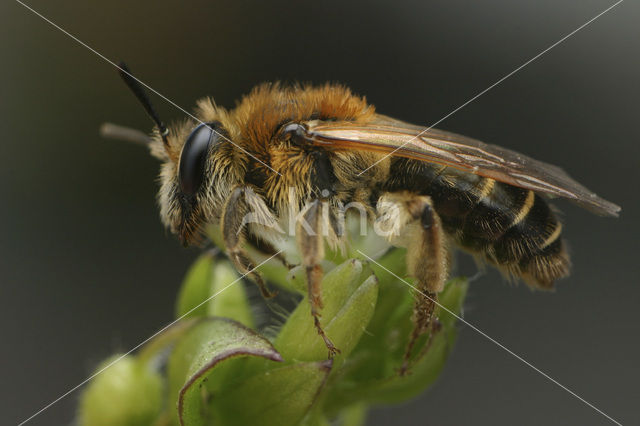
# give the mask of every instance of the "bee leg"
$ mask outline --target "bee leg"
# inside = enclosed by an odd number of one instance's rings
[[[322,210],[323,206],[321,200],[314,200],[308,207],[307,211],[303,214],[302,219],[296,223],[296,238],[298,247],[302,257],[302,264],[304,265],[306,273],[308,290],[308,296],[311,307],[311,312],[317,332],[322,338],[328,350],[330,359],[340,352],[334,345],[324,331],[320,321],[321,316],[320,311],[323,306],[321,290],[321,282],[323,275],[323,271],[319,263],[324,258],[324,242],[322,234]]]
[[[448,271],[448,256],[441,221],[434,209],[430,198],[426,196],[416,196],[405,204],[408,212],[419,225],[420,235],[412,238],[407,251],[407,268],[410,275],[415,278],[416,289],[414,310],[412,319],[414,327],[409,339],[400,373],[404,374],[408,371],[411,355],[418,338],[427,332],[430,332],[429,340],[437,329],[437,319],[433,317],[435,308],[437,304],[437,294],[443,289]],[[427,342],[425,347],[429,346],[431,342]]]
[[[246,252],[242,247],[245,237],[246,230],[245,226],[244,219],[250,210],[244,195],[244,188],[239,187],[234,189],[225,204],[221,219],[221,223],[223,239],[227,253],[233,263],[241,274],[247,274],[257,285],[263,297],[268,298],[274,297],[276,293],[270,291],[261,276],[254,270],[255,265]]]
[[[410,336],[410,339],[405,351],[402,365],[399,371],[400,375],[404,375],[408,372],[411,353],[418,338],[428,331],[433,318],[433,313],[437,297],[436,293],[429,292],[425,295],[417,295],[416,298],[412,320],[414,324],[414,328]],[[430,346],[430,340],[425,345]],[[431,335],[427,338],[431,340]]]
[[[432,319],[428,339],[418,355],[416,359],[420,359],[428,352],[431,347],[433,342],[433,338],[436,333],[440,332],[442,328],[442,324],[437,317]]]
[[[257,250],[269,256],[273,256],[277,259],[288,269],[292,269],[295,265],[288,263],[285,256],[275,248],[272,244],[256,235],[250,233],[247,237],[247,242]]]

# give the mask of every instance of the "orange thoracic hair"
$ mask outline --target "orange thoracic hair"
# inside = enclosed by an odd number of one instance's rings
[[[266,83],[256,87],[237,104],[236,108],[228,111],[216,106],[212,99],[208,98],[198,102],[198,116],[204,122],[218,120],[226,126],[232,140],[261,159],[268,160],[268,147],[275,133],[284,123],[317,119],[322,120],[351,121],[365,124],[375,116],[375,108],[367,103],[365,98],[355,95],[347,88],[341,85],[327,84],[317,87],[296,85],[289,87],[284,87],[278,83]]]

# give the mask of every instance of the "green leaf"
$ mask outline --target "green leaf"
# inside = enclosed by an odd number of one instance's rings
[[[299,424],[314,403],[331,370],[331,361],[309,363],[302,363],[290,365],[265,371],[239,383],[230,384],[217,396],[212,397],[212,410],[215,414],[212,424],[229,425],[293,426]]]
[[[437,378],[443,369],[448,356],[454,345],[458,332],[456,325],[457,318],[442,309],[437,309],[436,314],[441,323],[441,329],[433,335],[431,344],[424,356],[411,366],[410,373],[404,376],[396,375],[371,387],[366,393],[370,396],[366,399],[371,403],[394,403],[406,400],[416,396],[433,383]],[[465,295],[469,285],[464,279],[452,280],[440,295],[438,302],[456,315],[460,314]]]
[[[169,360],[168,371],[170,394],[170,401],[177,402],[179,422],[183,425],[203,425],[207,423],[206,401],[211,391],[224,383],[226,374],[233,372],[233,363],[228,365],[230,358],[245,356],[258,357],[274,361],[282,361],[282,357],[265,338],[237,322],[222,318],[207,318],[201,320],[188,331],[176,346]],[[214,384],[203,387],[203,383],[208,380]]]
[[[187,274],[179,294],[177,306],[177,317],[182,318],[213,316],[227,317],[236,320],[249,327],[254,325],[253,317],[244,286],[240,280],[240,276],[229,261],[215,258],[214,254],[208,253],[200,257],[191,268]]]
[[[226,261],[220,261],[215,263],[212,269],[212,280],[210,292],[212,299],[208,302],[207,315],[212,316],[225,317],[237,321],[250,328],[254,326],[253,316],[249,304],[245,288],[242,282],[238,281],[240,277],[236,270],[231,263]]]
[[[132,356],[115,355],[105,361],[98,367],[97,371],[107,368],[95,377],[81,397],[78,416],[79,426],[102,426],[119,425],[128,426],[151,425],[159,415],[163,406],[163,381],[159,374]]]
[[[183,320],[176,322],[166,329],[156,335],[139,350],[137,357],[141,363],[151,364],[152,366],[162,364],[165,357],[168,351],[193,325],[197,323],[197,320]]]
[[[307,294],[307,287],[305,275],[305,267],[302,265],[298,265],[289,270],[286,279],[287,283],[289,284],[291,289],[303,295]]]
[[[367,415],[367,404],[359,403],[361,404],[355,404],[344,409],[340,414],[338,424],[340,426],[363,426],[365,423]]]
[[[412,303],[404,303],[399,309],[399,314],[395,313],[388,317],[389,323],[396,324],[394,328],[386,330],[390,335],[384,335],[385,330],[372,331],[371,335],[367,335],[353,353],[352,361],[339,382],[335,383],[325,402],[327,410],[333,414],[352,404],[364,402],[368,404],[391,403],[404,401],[417,395],[431,385],[440,373],[457,337],[456,318],[438,307],[436,313],[441,323],[441,329],[435,333],[428,349],[411,367],[409,374],[398,376],[397,371],[401,364],[405,346],[411,329],[410,314]],[[458,316],[468,287],[466,280],[458,279],[449,282],[439,296],[439,303]],[[421,342],[423,348],[428,343],[425,336]],[[399,344],[393,343],[396,339]]]
[[[206,316],[207,312],[207,308],[206,304],[200,306],[195,308],[210,296],[210,286],[213,262],[215,257],[210,253],[205,253],[197,259],[195,263],[190,267],[186,275],[178,295],[176,310],[176,317],[180,318],[186,314],[185,318]]]
[[[341,351],[335,362],[341,363],[356,345],[374,312],[378,291],[377,280],[367,268],[365,271],[360,261],[353,259],[345,262],[328,273],[322,281],[322,295],[324,303],[321,322],[326,333]],[[291,314],[276,338],[275,345],[286,360],[311,361],[323,360],[327,358],[327,350],[323,340],[317,333],[310,311],[310,304],[306,296]]]

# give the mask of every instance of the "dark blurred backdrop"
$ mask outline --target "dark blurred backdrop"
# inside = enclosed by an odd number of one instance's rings
[[[116,351],[128,350],[172,319],[174,297],[183,274],[198,251],[185,249],[160,226],[155,201],[157,165],[142,148],[99,138],[97,129],[104,120],[148,130],[151,124],[111,66],[14,1],[0,4],[0,122],[2,131],[0,147],[0,309],[2,333],[0,411],[4,425],[17,423],[83,380],[100,360]],[[345,1],[299,2],[191,1],[31,1],[27,3],[110,59],[125,59],[141,79],[188,110],[201,95],[214,95],[218,103],[229,106],[255,84],[266,80],[339,81],[366,95],[379,111],[418,124],[431,124],[612,4],[608,1],[421,1],[367,2]],[[639,424],[640,345],[638,341],[639,184],[640,7],[628,0],[437,126],[511,148],[559,165],[601,195],[624,206],[619,220],[598,218],[562,200],[556,203],[564,212],[574,263],[574,275],[560,283],[556,294],[533,293],[523,286],[509,286],[493,270],[473,283],[466,309],[466,319],[624,424]],[[609,424],[606,419],[469,328],[463,327],[458,344],[438,384],[420,398],[403,406],[377,409],[368,420],[370,425],[549,424]],[[77,391],[33,420],[32,425],[64,425],[73,421]],[[184,114],[159,98],[154,99],[163,118],[179,120]]]

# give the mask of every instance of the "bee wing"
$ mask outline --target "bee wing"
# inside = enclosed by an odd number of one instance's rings
[[[519,153],[457,134],[434,129],[429,130],[382,115],[377,115],[373,121],[364,125],[360,125],[347,122],[335,122],[311,121],[304,124],[309,128],[307,138],[311,143],[333,150],[364,150],[408,158],[447,166],[554,197],[564,197],[597,214],[617,217],[621,207],[601,198],[573,179],[559,167],[536,160]]]

